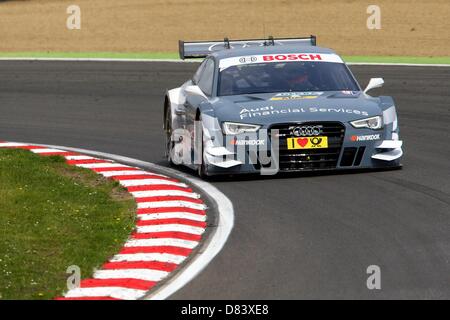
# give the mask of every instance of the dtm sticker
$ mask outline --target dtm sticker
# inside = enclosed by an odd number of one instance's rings
[[[326,136],[318,136],[316,137],[292,138],[288,138],[287,141],[287,146],[289,150],[296,149],[313,149],[328,148],[328,141]]]
[[[360,115],[365,116],[369,116],[368,112],[354,109],[340,108],[319,108],[315,107],[305,108],[298,107],[286,108],[276,108],[272,106],[264,106],[266,107],[248,108],[242,108],[240,112],[240,119],[256,118],[261,117],[281,115],[285,114],[302,113],[342,113]]]
[[[277,94],[270,99],[270,100],[277,101],[294,100],[305,99],[314,99],[322,95],[324,93],[322,92],[290,92],[286,93],[281,93]]]
[[[359,135],[361,136],[356,135],[352,135],[351,137],[351,141],[357,142],[362,141],[371,141],[380,140],[381,138],[381,134],[374,134],[372,135]]]
[[[232,66],[244,65],[244,64],[267,63],[278,63],[295,61],[316,62],[320,63],[325,62],[339,63],[343,63],[343,61],[338,55],[334,54],[324,54],[302,53],[291,53],[287,54],[261,55],[247,56],[243,56],[220,59],[219,66],[220,72]]]

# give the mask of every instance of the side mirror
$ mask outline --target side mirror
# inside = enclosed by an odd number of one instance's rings
[[[196,85],[190,85],[185,88],[185,92],[192,95],[196,95],[205,96],[205,95],[201,89]]]
[[[364,93],[366,93],[370,90],[376,88],[383,87],[381,86],[385,83],[384,82],[383,78],[371,78],[365,90],[364,89]]]

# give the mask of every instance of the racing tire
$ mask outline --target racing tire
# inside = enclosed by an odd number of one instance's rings
[[[207,166],[206,168],[205,161],[204,147],[203,132],[203,126],[202,124],[202,129],[199,134],[200,134],[201,144],[201,149],[199,150],[201,155],[201,160],[202,158],[201,164],[199,164],[197,170],[198,176],[202,179],[206,180],[208,177]],[[203,122],[202,121],[201,113],[197,119],[197,121]]]
[[[172,159],[171,155],[173,147],[174,147],[174,143],[172,139],[172,119],[170,107],[167,107],[166,109],[164,129],[165,133],[165,156],[169,164],[169,166],[174,166],[175,164]]]

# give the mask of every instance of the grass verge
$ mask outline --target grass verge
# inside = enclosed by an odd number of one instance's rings
[[[174,52],[160,52],[138,53],[125,53],[103,52],[0,52],[0,58],[56,58],[70,58],[119,59],[179,59],[178,53]],[[418,64],[446,64],[450,65],[450,57],[418,57],[396,56],[344,56],[345,62],[370,63],[395,63]]]
[[[392,56],[345,56],[343,57],[346,62],[361,63],[394,63],[415,64],[445,64],[450,65],[450,57],[422,57]]]
[[[90,58],[99,59],[167,59],[179,59],[179,54],[174,52],[163,52],[141,53],[127,53],[105,52],[0,52],[0,58],[57,58],[70,58],[68,59],[77,58],[86,59]]]
[[[134,227],[135,205],[130,195],[123,190],[118,183],[106,179],[88,170],[67,165],[62,157],[43,157],[24,150],[16,150],[0,149],[0,294],[2,299],[50,299],[61,294],[66,290],[67,268],[72,265],[80,266],[82,279],[91,276],[94,269],[99,267],[112,255],[117,253]]]

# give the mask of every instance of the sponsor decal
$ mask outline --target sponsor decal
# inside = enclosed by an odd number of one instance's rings
[[[324,93],[322,92],[289,92],[287,93],[281,93],[277,94],[269,100],[279,101],[282,100],[289,100],[310,99],[314,99],[322,95]]]
[[[256,146],[265,145],[265,140],[256,139],[254,140],[239,140],[235,137],[231,142],[232,145],[241,146],[241,145],[250,146]]]
[[[304,61],[314,61],[318,60],[319,61],[323,60],[322,55],[320,54],[280,54],[276,55],[264,55],[263,57],[263,61],[275,61],[273,60],[280,61],[293,61],[297,60]]]
[[[342,113],[360,115],[365,116],[369,116],[368,112],[358,110],[339,107],[335,108],[324,108],[312,107],[306,108],[300,107],[282,108],[276,108],[272,106],[264,106],[266,107],[248,108],[242,108],[240,112],[240,119],[256,118],[261,117],[273,116],[286,114],[303,113]]]
[[[357,142],[362,141],[371,141],[380,140],[381,138],[381,134],[374,134],[370,135],[352,135],[351,137],[351,141]]]
[[[248,57],[243,57],[239,58],[239,62],[243,64],[248,63],[256,62],[257,61],[257,57],[253,56],[246,56]]]
[[[345,95],[350,95],[354,96],[359,94],[360,93],[356,91],[352,91],[344,90],[340,92]]]
[[[288,138],[287,141],[287,146],[289,150],[296,149],[315,149],[328,148],[328,141],[326,136],[319,136],[315,137],[310,137],[292,138]]]
[[[317,136],[321,134],[322,132],[322,126],[317,126],[319,125],[315,126],[305,126],[290,128],[293,135],[298,137],[303,136]]]
[[[243,64],[266,63],[278,63],[295,61],[318,62],[322,62],[343,63],[343,61],[338,55],[334,54],[326,54],[304,53],[291,53],[287,54],[261,55],[247,56],[243,56],[220,59],[219,66],[220,72],[232,66],[245,65]]]

